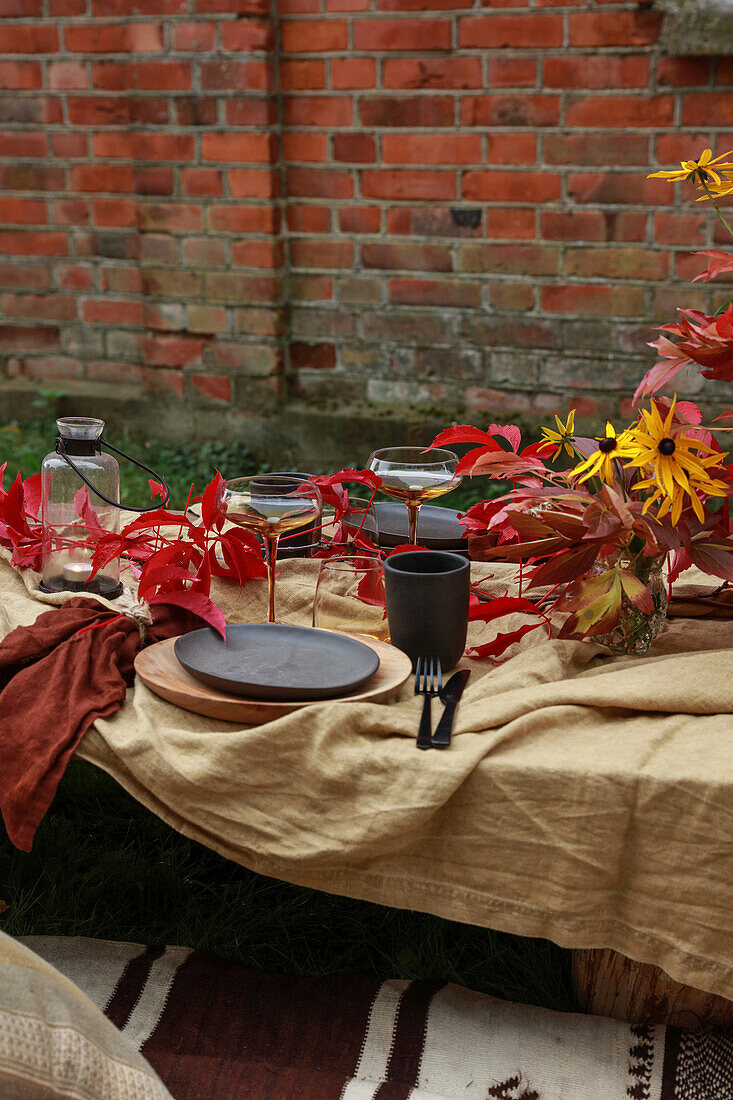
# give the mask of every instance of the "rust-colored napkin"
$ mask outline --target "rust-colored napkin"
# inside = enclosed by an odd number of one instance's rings
[[[134,676],[134,657],[143,644],[136,622],[92,599],[74,596],[61,607],[42,613],[31,626],[15,628],[0,645],[0,808],[10,838],[17,848],[30,851],[35,831],[54,797],[59,781],[81,739],[97,718],[111,716],[121,707]],[[146,643],[171,638],[201,625],[199,618],[175,606],[157,605],[150,607],[153,623],[147,628]]]

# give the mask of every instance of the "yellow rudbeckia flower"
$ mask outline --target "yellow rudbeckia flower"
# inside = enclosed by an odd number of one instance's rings
[[[650,410],[642,410],[639,421],[629,429],[630,460],[626,466],[639,468],[646,477],[633,486],[635,491],[654,490],[645,503],[644,512],[660,500],[659,519],[671,511],[672,524],[676,525],[679,520],[687,497],[698,519],[704,522],[704,511],[700,496],[718,497],[727,495],[726,483],[710,477],[707,468],[720,466],[727,454],[715,452],[709,445],[672,427],[676,398],[663,421],[657,403],[652,401]]]
[[[613,464],[614,460],[628,457],[628,434],[626,430],[618,436],[611,422],[607,422],[605,437],[599,438],[599,448],[572,470],[572,476],[580,475],[579,484],[596,475],[609,485],[614,481]]]
[[[542,426],[542,440],[539,450],[543,450],[550,447],[554,448],[553,462],[564,449],[568,456],[573,457],[575,452],[571,444],[574,434],[574,421],[575,411],[573,408],[569,413],[566,423],[562,422],[559,417],[555,415],[557,430]]]
[[[733,169],[733,163],[720,163],[733,153],[733,151],[729,151],[713,159],[711,149],[705,149],[697,160],[682,161],[680,168],[672,171],[661,171],[650,174],[646,178],[659,178],[666,179],[673,183],[698,179],[700,183],[713,184],[719,187],[723,185],[720,173]],[[713,169],[712,165],[717,165],[717,169]]]

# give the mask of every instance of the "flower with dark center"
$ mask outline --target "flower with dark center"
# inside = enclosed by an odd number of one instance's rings
[[[599,439],[598,449],[571,471],[575,475],[581,475],[579,480],[581,484],[592,476],[597,476],[610,485],[614,479],[614,460],[629,457],[627,446],[627,432],[617,435],[612,424],[607,422],[605,437]]]
[[[659,453],[665,456],[670,456],[675,453],[676,445],[674,439],[668,437],[664,437],[659,442],[657,446]]]
[[[615,451],[618,445],[616,437],[606,437],[600,441],[598,450],[604,454],[609,454]]]

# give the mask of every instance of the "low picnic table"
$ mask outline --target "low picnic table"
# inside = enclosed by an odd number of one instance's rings
[[[733,633],[724,621],[702,618],[670,620],[647,657],[610,658],[599,645],[548,638],[541,629],[528,634],[505,664],[463,659],[473,674],[460,706],[450,751],[419,753],[414,744],[421,704],[408,682],[393,703],[343,702],[316,704],[261,726],[244,727],[191,714],[157,697],[138,680],[119,713],[95,723],[76,753],[110,774],[140,802],[180,832],[254,871],[307,887],[527,936],[546,937],[575,952],[584,1007],[632,1016],[650,991],[666,997],[666,1014],[689,1004],[703,1016],[730,1010],[709,995],[733,1000]],[[35,620],[46,604],[64,601],[38,592],[36,575],[14,570],[0,549],[0,635]],[[278,600],[281,621],[308,625],[319,562],[292,559],[279,565]],[[242,590],[220,581],[211,592],[230,622],[263,621],[267,586],[258,580]],[[474,563],[472,573],[494,595],[513,589],[515,568],[499,563]],[[468,642],[487,640],[496,628],[473,623]],[[598,975],[600,962],[614,978],[611,986]],[[694,990],[680,993],[665,975]]]

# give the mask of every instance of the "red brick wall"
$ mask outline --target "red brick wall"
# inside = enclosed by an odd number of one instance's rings
[[[331,419],[349,413],[377,426],[394,408],[414,419],[537,417],[573,399],[587,415],[614,412],[650,361],[650,327],[670,319],[676,304],[706,304],[710,292],[687,285],[698,264],[687,253],[713,243],[713,224],[698,205],[675,206],[675,189],[644,175],[710,145],[721,152],[733,144],[733,59],[663,57],[658,45],[662,15],[643,4],[562,0],[497,0],[482,7],[471,0],[280,0],[277,11],[261,0],[0,0],[0,396],[37,386],[145,400],[153,393],[184,397],[211,430],[234,430],[239,416],[275,418],[283,400],[337,438]]]

